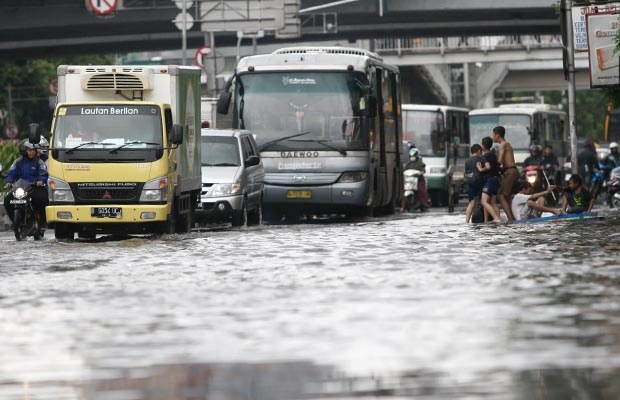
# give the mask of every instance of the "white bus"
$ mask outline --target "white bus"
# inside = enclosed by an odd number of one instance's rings
[[[506,130],[505,138],[512,145],[515,155],[515,161],[519,167],[530,154],[529,149],[532,144],[544,146],[551,145],[559,160],[563,160],[570,151],[570,145],[566,112],[559,110],[547,104],[508,104],[493,108],[471,110],[469,116],[471,143],[480,143],[483,137],[492,135],[492,130],[495,126],[502,125]]]
[[[249,129],[255,136],[265,168],[264,203],[263,211],[265,220],[280,221],[283,215],[289,221],[299,220],[302,215],[343,213],[350,215],[378,211],[393,212],[399,201],[402,164],[400,147],[402,135],[400,114],[399,73],[397,67],[385,64],[379,56],[364,49],[335,47],[292,47],[277,50],[270,54],[245,57],[239,62],[226,90],[220,94],[217,113],[226,114],[232,106],[232,128]]]
[[[426,173],[427,189],[434,205],[446,205],[450,207],[458,201],[458,197],[451,198],[452,191],[457,181],[463,177],[464,162],[469,155],[468,109],[455,106],[437,105],[402,104],[403,119],[403,159],[406,164],[408,160],[408,147],[415,146],[419,150],[426,167]]]

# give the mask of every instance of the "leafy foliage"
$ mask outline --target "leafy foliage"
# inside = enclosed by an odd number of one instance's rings
[[[54,59],[40,59],[30,60],[13,63],[2,63],[0,70],[0,109],[9,110],[9,102],[8,88],[11,87],[12,109],[12,122],[18,126],[22,138],[26,136],[27,128],[29,123],[36,122],[40,124],[43,132],[49,132],[53,113],[49,103],[48,83],[56,76],[56,67],[61,64],[80,64],[84,65],[95,64],[115,64],[115,57],[110,55],[102,56],[77,56]],[[7,121],[6,117],[0,125],[1,133],[2,138]]]
[[[4,142],[0,140],[0,163],[3,167],[0,175],[0,187],[4,187],[4,178],[14,160],[19,157],[18,141],[4,141]]]

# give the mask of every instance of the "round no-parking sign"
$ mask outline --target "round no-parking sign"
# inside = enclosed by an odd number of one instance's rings
[[[87,6],[90,11],[98,15],[107,15],[113,12],[117,9],[118,5],[118,0],[87,0]]]
[[[18,127],[14,124],[8,124],[5,129],[5,134],[7,138],[12,139],[13,139],[17,137],[19,133],[19,131]]]
[[[196,51],[194,60],[196,65],[204,69],[203,58],[212,52],[211,46],[205,45],[203,46],[202,46]]]

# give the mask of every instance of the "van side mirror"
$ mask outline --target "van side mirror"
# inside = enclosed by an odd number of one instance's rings
[[[255,155],[250,155],[245,161],[245,163],[246,167],[255,166],[259,164],[260,162],[260,157]]]
[[[179,124],[173,124],[173,125],[168,138],[169,142],[170,143],[174,145],[178,145],[182,144],[183,140],[183,129],[181,125]]]
[[[39,143],[41,139],[40,126],[38,123],[32,123],[30,124],[29,125],[29,133],[28,138],[29,142],[33,144],[37,144]]]
[[[229,107],[231,102],[232,94],[230,91],[223,91],[222,93],[221,91],[217,101],[217,113],[220,114],[224,114],[222,115],[228,114]]]
[[[375,118],[377,114],[377,99],[375,95],[368,95],[367,103],[368,105],[368,116],[371,118]]]

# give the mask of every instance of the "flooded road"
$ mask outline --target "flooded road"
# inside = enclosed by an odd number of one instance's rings
[[[113,400],[164,399],[256,400],[344,398],[406,399],[486,398],[493,399],[618,399],[620,388],[620,214],[609,212],[603,221],[502,225],[465,225],[463,213],[434,213],[370,220],[215,230],[155,238],[101,239],[93,241],[57,242],[49,230],[43,242],[17,242],[7,233],[0,235],[0,399],[80,399]]]

